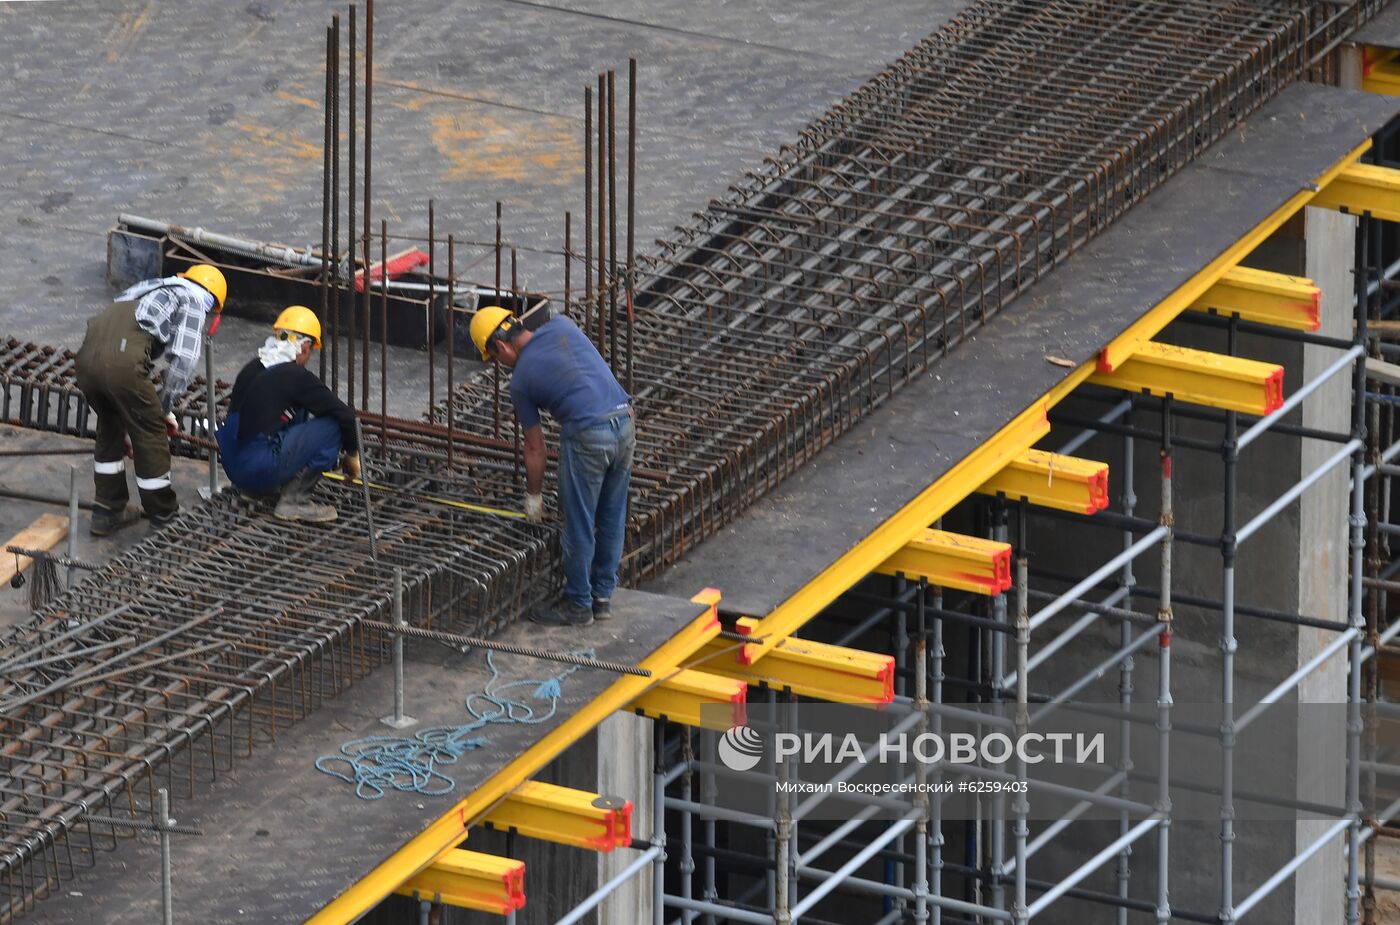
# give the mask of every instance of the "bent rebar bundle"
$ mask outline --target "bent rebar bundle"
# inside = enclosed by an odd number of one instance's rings
[[[1329,51],[1334,40],[1375,8],[1277,0],[1039,1],[979,3],[844,100],[649,260],[637,291],[635,346],[622,357],[605,335],[605,300],[616,308],[620,279],[593,296],[583,321],[619,368],[632,362],[639,410],[639,446],[625,569],[632,581],[662,569],[733,518],[997,312],[1002,306]],[[511,618],[547,587],[556,556],[546,535],[524,525],[442,504],[434,497],[496,503],[520,478],[510,441],[494,437],[501,402],[489,373],[469,379],[427,423],[383,422],[386,479],[405,490],[376,496],[377,562],[369,553],[363,505],[348,488],[334,489],[343,519],[331,528],[273,524],[251,503],[226,497],[194,510],[53,603],[0,647],[0,919],[13,918],[116,840],[116,831],[84,820],[87,814],[140,816],[152,806],[156,775],[189,780],[188,791],[370,670],[383,656],[383,638],[358,626],[361,618],[385,619],[392,566],[406,570],[410,620],[480,634]],[[85,428],[59,360],[11,340],[4,355],[4,396],[19,392],[29,426]]]

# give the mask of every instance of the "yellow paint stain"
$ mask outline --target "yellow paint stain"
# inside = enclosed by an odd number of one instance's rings
[[[298,158],[323,160],[322,145],[312,143],[273,128],[246,123],[237,123],[233,126],[243,132],[263,150],[279,152]]]
[[[297,95],[283,90],[274,91],[274,96],[281,100],[299,105],[319,112],[323,110],[323,104],[307,97]]]
[[[519,181],[528,179],[562,185],[576,180],[579,169],[572,123],[567,119],[534,117],[518,113],[498,113],[475,111],[469,117],[447,113],[431,116],[432,136],[435,146],[450,164],[442,178],[453,181],[469,181],[487,179]]]
[[[152,0],[134,18],[124,13],[116,27],[109,35],[107,42],[109,46],[106,56],[107,63],[117,63],[134,43],[150,20],[150,16],[155,4]]]

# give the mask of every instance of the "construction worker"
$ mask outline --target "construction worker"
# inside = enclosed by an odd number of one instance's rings
[[[179,430],[172,408],[195,374],[201,355],[205,318],[214,315],[209,331],[215,333],[228,289],[222,273],[212,265],[198,264],[175,276],[141,282],[123,291],[105,311],[90,320],[74,366],[79,386],[98,421],[94,457],[95,498],[90,533],[103,537],[138,520],[138,513],[126,509],[129,497],[124,463],[129,439],[141,505],[154,527],[163,527],[175,517],[180,505],[172,485],[169,441]],[[167,362],[159,396],[150,377],[154,361],[163,356]]]
[[[273,332],[235,380],[227,419],[216,433],[224,469],[235,486],[251,494],[280,493],[273,513],[278,519],[311,522],[332,522],[338,517],[334,505],[314,503],[312,495],[323,474],[335,468],[344,450],[343,469],[355,479],[361,476],[354,412],[305,367],[313,350],[321,348],[321,326],[313,310],[296,304],[282,311],[274,323]]]
[[[526,481],[524,512],[531,523],[543,520],[542,486],[547,456],[538,413],[546,410],[561,426],[558,493],[563,521],[560,541],[565,582],[562,599],[534,611],[532,619],[541,624],[581,626],[610,616],[610,604],[623,545],[628,493],[635,442],[634,417],[630,396],[621,387],[591,342],[569,318],[558,315],[531,332],[505,308],[490,305],[477,311],[470,324],[470,334],[484,360],[494,360],[512,369],[510,393],[523,434]]]

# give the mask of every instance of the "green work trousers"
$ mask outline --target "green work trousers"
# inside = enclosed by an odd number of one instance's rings
[[[125,444],[130,439],[139,496],[145,513],[153,519],[169,518],[180,508],[171,481],[171,457],[163,410],[150,375],[156,341],[135,322],[135,301],[116,302],[88,322],[87,334],[77,355],[75,369],[79,386],[98,420],[94,457],[95,505],[114,511],[124,509],[130,497],[125,473]]]

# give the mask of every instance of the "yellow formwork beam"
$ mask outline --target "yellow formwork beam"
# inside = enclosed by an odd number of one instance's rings
[[[1178,401],[1258,415],[1264,415],[1278,408],[1283,403],[1283,369],[1279,365],[1155,342],[1146,342],[1112,373],[1096,372],[1089,377],[1090,382],[1115,388],[1161,396],[1170,395]]]
[[[586,849],[606,852],[632,844],[631,819],[634,804],[627,800],[537,781],[526,781],[490,811],[483,821],[487,826],[504,831],[514,831],[523,836]]]
[[[1237,315],[1243,320],[1297,330],[1316,331],[1320,326],[1320,292],[1311,279],[1238,266],[1226,272],[1223,277],[1189,308],[1201,312],[1215,312],[1225,316]]]
[[[757,664],[744,664],[741,660],[742,649],[736,650],[732,643],[719,639],[708,642],[697,659],[706,672],[756,686],[761,686],[835,703],[863,705],[883,705],[893,700],[895,663],[892,656],[852,648],[790,637],[781,641]],[[754,618],[740,618],[735,630],[744,635],[755,635],[762,623]]]
[[[1400,97],[1400,55],[1400,51],[1372,46],[1363,46],[1363,64],[1361,89],[1367,92]]]
[[[1317,177],[1308,189],[1301,190],[1276,210],[1266,219],[1224,251],[1201,271],[1142,316],[1100,350],[1096,364],[1098,372],[1111,372],[1135,352],[1141,344],[1149,341],[1221,279],[1225,273],[1237,265],[1306,205],[1316,205],[1317,190],[1325,189],[1338,177],[1356,165],[1356,161],[1371,148],[1372,142],[1367,139]]]
[[[1400,221],[1400,170],[1368,164],[1357,163],[1349,166],[1319,191],[1308,205],[1344,210],[1356,215],[1369,211],[1374,217],[1393,222]]]
[[[1007,590],[1011,584],[1010,564],[1011,548],[1009,544],[935,529],[926,529],[874,570],[880,574],[891,575],[901,573],[911,578],[923,578],[933,585],[985,595],[995,595]]]
[[[1108,489],[1109,464],[1038,450],[1030,450],[1015,459],[978,489],[980,494],[1001,495],[1014,500],[1023,499],[1032,504],[1083,514],[1092,514],[1107,507],[1109,502]]]
[[[523,882],[525,862],[462,849],[452,849],[397,888],[394,892],[408,896],[440,897],[441,901],[452,906],[502,915],[507,915],[525,906]]]
[[[745,724],[747,685],[742,681],[701,670],[687,669],[678,672],[633,701],[629,709],[651,718],[664,719],[692,726],[712,728],[724,731],[732,727]]]
[[[482,782],[379,865],[331,901],[307,921],[307,925],[343,925],[353,921],[441,857],[448,856],[465,837],[467,829],[539,769],[618,709],[624,708],[654,682],[650,678],[628,675],[617,678],[602,692],[558,724],[494,775]],[[717,606],[721,596],[715,589],[707,589],[691,599],[706,608],[690,623],[637,664],[657,677],[671,672],[720,632]]]

